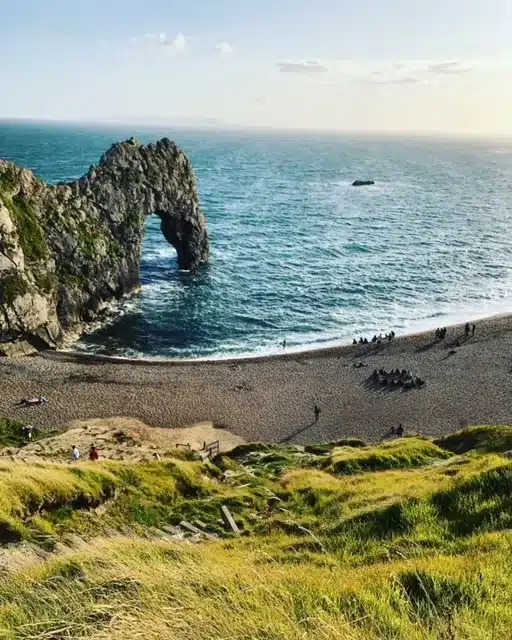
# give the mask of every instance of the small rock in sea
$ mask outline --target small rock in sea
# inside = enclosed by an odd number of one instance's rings
[[[375,184],[376,183],[372,180],[355,180],[352,184],[352,186],[358,187],[359,186],[370,186]]]

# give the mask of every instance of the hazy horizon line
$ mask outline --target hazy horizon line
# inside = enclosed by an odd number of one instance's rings
[[[256,132],[261,131],[268,133],[303,133],[310,134],[366,137],[373,136],[402,138],[406,137],[419,138],[493,141],[500,140],[512,142],[512,133],[458,132],[454,132],[438,130],[399,130],[379,129],[333,129],[309,127],[285,126],[227,123],[215,118],[199,118],[177,117],[173,119],[162,118],[126,119],[121,120],[108,118],[96,120],[69,118],[59,118],[40,116],[32,117],[0,116],[0,123],[40,123],[58,125],[77,125],[103,127],[138,127],[150,130],[156,130],[165,127],[174,127],[192,131],[196,129],[225,132],[252,131]]]

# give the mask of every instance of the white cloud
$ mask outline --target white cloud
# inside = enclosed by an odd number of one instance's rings
[[[417,84],[423,82],[420,78],[412,76],[408,76],[404,77],[393,79],[388,80],[388,83],[399,84]]]
[[[186,39],[183,33],[179,32],[176,36],[172,42],[171,45],[176,51],[183,51],[187,48],[187,44]]]
[[[234,52],[234,47],[229,43],[224,41],[217,44],[216,44],[215,48],[218,53],[228,55]]]
[[[429,65],[427,69],[428,73],[443,74],[459,74],[469,72],[473,69],[469,66],[462,65],[460,62],[454,61],[443,61],[445,62],[434,63]]]
[[[387,77],[383,76],[378,78],[372,77],[367,80],[372,84],[388,84],[407,85],[418,84],[422,82],[420,78],[413,76],[391,77]]]
[[[131,45],[145,45],[151,47],[168,47],[178,51],[184,51],[187,47],[186,39],[182,32],[178,33],[174,39],[170,39],[166,32],[161,32],[157,33],[147,33],[142,37],[135,37],[131,38]]]
[[[280,71],[284,73],[300,73],[304,74],[317,73],[323,73],[328,71],[328,68],[318,60],[306,60],[304,61],[290,61],[278,62],[277,65]]]
[[[160,38],[160,34],[158,33],[148,33],[144,34],[143,39],[149,42],[158,42]],[[142,38],[136,38],[133,40],[138,41],[142,40]]]
[[[434,76],[452,76],[486,69],[490,70],[492,66],[486,65],[481,61],[461,61],[404,60],[404,61],[384,63],[373,65],[355,63],[348,73],[349,79],[361,84],[386,84],[405,85],[426,84],[433,81]],[[334,70],[334,63],[329,63],[330,71]]]

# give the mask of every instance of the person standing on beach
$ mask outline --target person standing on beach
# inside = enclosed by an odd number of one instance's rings
[[[286,348],[287,341],[285,338],[282,343],[282,347],[284,351]]]
[[[466,338],[469,337],[470,330],[470,326],[469,323],[466,323],[465,328],[465,336]]]
[[[321,411],[320,407],[316,404],[315,404],[314,408],[315,422],[318,422],[320,415]]]
[[[472,336],[476,335],[475,334],[476,328],[476,326],[473,322],[472,327]]]

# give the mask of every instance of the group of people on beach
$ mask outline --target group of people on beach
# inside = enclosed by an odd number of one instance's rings
[[[465,337],[468,338],[471,332],[471,336],[475,336],[476,326],[474,323],[471,325],[468,323],[466,323],[464,333],[465,331]]]
[[[442,327],[444,328],[437,328],[435,331],[435,340],[444,340],[446,336],[447,331],[446,327]]]
[[[476,325],[471,323],[467,322],[464,328],[464,334],[466,339],[470,337],[475,335],[476,329]],[[437,328],[435,331],[435,340],[437,341],[446,339],[447,329],[448,328],[445,327],[441,328]]]
[[[365,337],[360,337],[358,341],[355,337],[354,339],[352,345],[362,344],[366,344],[375,343],[379,344],[383,341],[390,341],[394,339],[396,335],[394,331],[389,332],[391,333],[386,333],[383,337],[382,333],[378,336],[374,334],[373,339],[369,340]]]
[[[375,369],[372,374],[372,379],[381,385],[381,386],[400,387],[407,389],[421,388],[426,382],[418,376],[413,376],[410,371],[406,370],[394,369],[389,372],[382,368],[378,370]]]
[[[92,443],[89,450],[89,461],[97,461],[99,458],[99,449]],[[79,450],[77,446],[73,444],[72,451],[72,462],[76,462],[80,459],[81,455]]]

